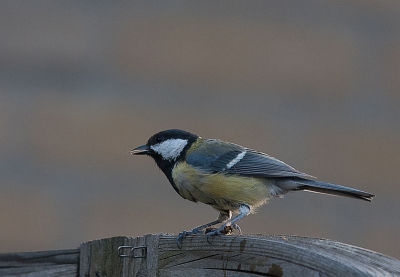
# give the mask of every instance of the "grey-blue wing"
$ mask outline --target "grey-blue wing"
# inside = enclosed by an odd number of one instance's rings
[[[283,162],[266,154],[234,144],[224,142],[217,140],[205,140],[203,144],[186,157],[186,162],[205,171],[212,173],[216,173],[221,172],[227,174],[232,174],[259,177],[263,178],[276,177],[298,177],[308,179],[312,179],[313,177],[297,170]]]
[[[309,179],[313,177],[297,170],[283,162],[275,158],[263,153],[250,149],[246,149],[246,152],[242,158],[229,168],[223,171],[228,174],[233,174],[246,175],[258,177],[299,177]]]
[[[219,172],[223,168],[215,170],[215,166],[213,164],[223,162],[230,159],[230,157],[234,158],[238,154],[236,153],[241,153],[244,149],[243,147],[238,145],[224,142],[219,140],[213,139],[207,139],[202,142],[196,149],[191,151],[186,157],[186,162],[191,165],[202,169],[209,172]]]

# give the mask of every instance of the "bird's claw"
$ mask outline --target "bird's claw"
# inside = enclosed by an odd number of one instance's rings
[[[242,233],[240,226],[235,223],[231,224],[233,225],[222,225],[220,228],[216,229],[210,229],[206,230],[206,238],[208,243],[211,244],[210,240],[209,240],[211,236],[215,236],[226,235],[231,234],[233,231],[233,229],[236,229],[241,235]]]
[[[177,237],[177,245],[180,250],[181,248],[182,242],[184,237],[186,236],[188,232],[186,231],[187,230],[183,231],[180,233],[179,234]]]
[[[210,240],[209,240],[211,236],[218,236],[222,234],[221,230],[220,229],[220,228],[216,229],[210,231],[206,233],[206,239],[209,244],[211,244]]]
[[[200,230],[202,229],[195,228],[189,231],[187,231],[185,230],[180,233],[179,234],[177,237],[177,245],[180,250],[181,248],[183,239],[187,236],[190,235],[196,234],[202,231]]]
[[[235,223],[234,223],[230,225],[222,225],[221,227],[217,228],[207,228],[205,231],[207,243],[211,244],[210,239],[211,236],[217,236],[231,234],[235,228],[241,235],[242,233],[241,228]],[[177,245],[180,250],[182,245],[183,240],[186,236],[200,233],[204,229],[195,228],[187,232],[186,230],[181,232],[177,237]]]
[[[235,223],[234,223],[231,225],[232,229],[236,229],[239,233],[241,235],[242,235],[242,231],[239,225]]]

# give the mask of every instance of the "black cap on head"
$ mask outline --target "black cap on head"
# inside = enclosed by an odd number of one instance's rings
[[[183,130],[177,129],[169,129],[157,133],[150,137],[146,145],[150,146],[153,145],[160,143],[169,139],[184,139],[189,141],[193,141],[197,139],[199,137],[198,136],[189,132]]]
[[[172,139],[181,139],[186,140],[190,143],[194,141],[198,138],[198,136],[189,132],[183,130],[177,129],[168,129],[170,130],[165,130],[157,133],[150,137],[145,145],[139,146],[129,152],[133,155],[149,155],[156,154],[151,150],[150,146],[153,146],[167,140]]]

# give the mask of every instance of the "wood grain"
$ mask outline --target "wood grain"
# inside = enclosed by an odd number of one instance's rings
[[[400,276],[400,261],[391,257],[369,250],[326,239],[278,235],[253,235],[212,237],[209,244],[204,235],[187,236],[179,249],[176,243],[176,236],[164,234],[150,234],[136,238],[122,237],[115,237],[87,242],[82,244],[79,249],[22,253],[0,254],[0,276],[66,276],[98,277],[125,276],[159,276],[163,277],[182,276],[331,276]],[[123,254],[133,254],[137,256],[120,257],[118,250],[119,246],[128,246]]]
[[[237,276],[360,276],[391,276],[396,275],[400,276],[400,261],[372,251],[330,240],[291,236],[262,236],[258,235],[248,236],[225,236],[213,238],[210,245],[203,236],[190,236],[184,242],[181,250],[177,248],[174,237],[164,236],[160,237],[159,256],[159,268],[160,276],[179,276],[184,271],[193,272],[194,276]]]
[[[53,276],[72,277],[76,277],[78,274],[79,249],[72,249],[68,250],[44,251],[34,252],[18,253],[0,254],[0,276],[19,276],[24,277],[31,276]]]

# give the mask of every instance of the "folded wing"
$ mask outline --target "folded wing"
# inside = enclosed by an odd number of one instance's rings
[[[279,160],[266,154],[247,148],[235,144],[223,142],[218,140],[206,140],[201,146],[186,157],[186,161],[190,164],[210,173],[218,173],[242,175],[265,178],[274,177],[298,177],[306,179],[313,179],[314,177],[299,171]]]

